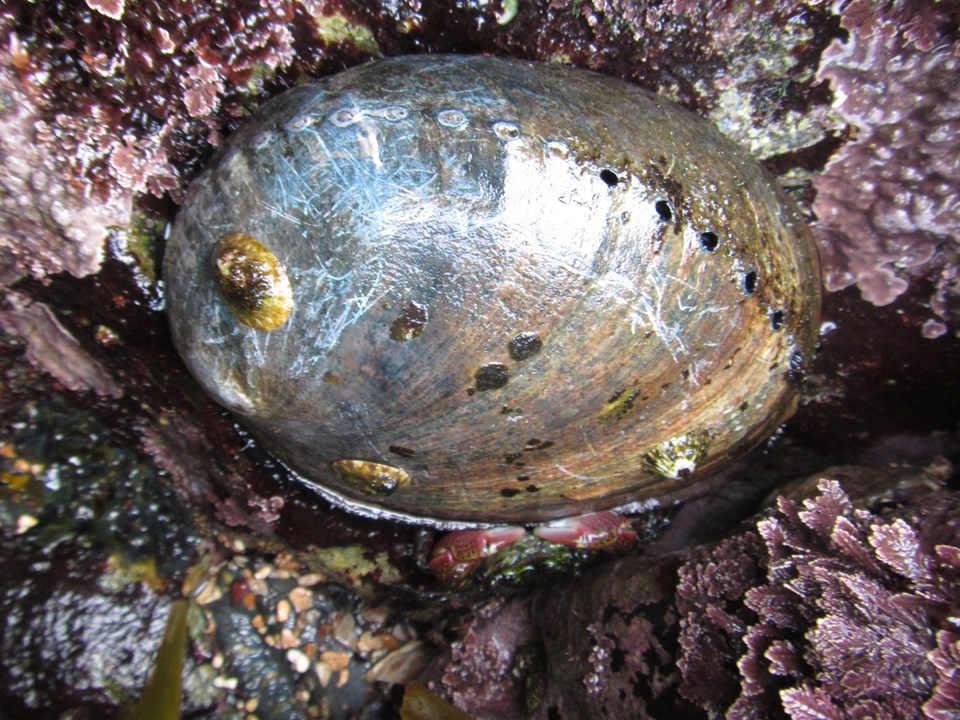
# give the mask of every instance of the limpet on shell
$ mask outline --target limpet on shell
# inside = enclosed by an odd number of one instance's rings
[[[292,308],[292,293],[290,284],[283,265],[265,245],[253,237],[242,233],[232,232],[222,236],[214,247],[211,257],[214,287],[223,303],[236,319],[254,329],[268,331],[280,327],[287,320]]]

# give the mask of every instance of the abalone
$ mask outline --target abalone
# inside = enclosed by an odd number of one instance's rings
[[[425,55],[382,60],[292,89],[268,103],[233,136],[191,189],[176,219],[163,265],[174,342],[198,382],[304,482],[351,510],[449,525],[539,521],[611,507],[671,492],[728,464],[775,432],[797,405],[797,376],[815,349],[820,299],[820,271],[814,243],[796,208],[764,168],[710,125],[672,102],[617,79],[558,65],[479,57]]]

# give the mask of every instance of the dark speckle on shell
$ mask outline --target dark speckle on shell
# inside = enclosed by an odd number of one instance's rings
[[[176,222],[164,266],[173,336],[190,369],[209,393],[236,414],[277,456],[323,494],[359,511],[449,523],[535,521],[606,508],[672,491],[732,461],[770,435],[795,409],[795,358],[811,358],[818,323],[819,265],[809,233],[778,186],[758,164],[703,121],[663,99],[621,81],[566,67],[481,57],[417,56],[372,63],[292,90],[272,101],[235,135],[192,188]],[[258,238],[290,283],[289,314],[267,333],[244,321],[218,287],[215,255],[223,237]],[[537,492],[516,492],[520,467],[523,481]]]
[[[515,360],[524,360],[537,354],[542,349],[542,340],[535,333],[529,332],[524,332],[516,334],[509,342],[509,350],[511,357]]]

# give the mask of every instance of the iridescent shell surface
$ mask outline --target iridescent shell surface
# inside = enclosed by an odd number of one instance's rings
[[[794,376],[814,350],[820,299],[819,264],[809,232],[777,184],[754,160],[693,114],[624,82],[568,67],[480,57],[418,56],[382,60],[294,89],[268,103],[226,146],[188,194],[167,247],[164,272],[174,339],[187,364],[207,392],[228,408],[284,463],[326,496],[357,511],[449,524],[531,522],[611,507],[673,491],[735,460],[771,434],[793,411],[798,396]]]

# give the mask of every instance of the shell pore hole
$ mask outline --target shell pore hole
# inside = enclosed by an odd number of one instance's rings
[[[759,279],[756,271],[750,270],[745,275],[743,281],[743,289],[746,294],[751,295],[756,291]]]
[[[604,183],[610,187],[615,187],[619,182],[619,178],[616,172],[607,168],[600,170],[599,177]]]
[[[673,211],[669,201],[661,200],[655,203],[655,209],[660,219],[664,222],[668,222],[672,220],[673,216]]]
[[[703,249],[708,252],[714,252],[718,247],[720,242],[719,237],[717,234],[711,231],[705,231],[700,236],[700,242]]]
[[[784,324],[784,310],[778,309],[771,313],[770,318],[771,328],[776,331],[781,329]]]

